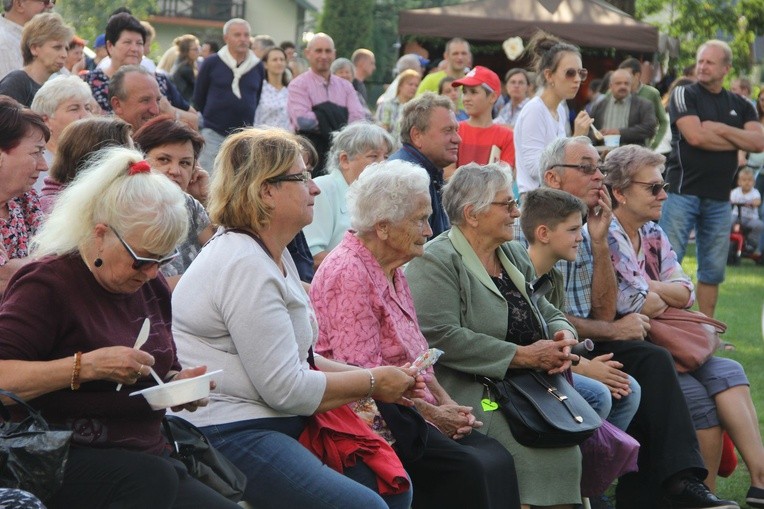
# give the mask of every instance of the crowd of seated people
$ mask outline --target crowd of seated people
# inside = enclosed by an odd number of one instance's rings
[[[166,412],[176,413],[199,427],[211,444],[247,477],[242,501],[254,508],[578,508],[586,475],[580,446],[543,448],[520,444],[480,377],[500,379],[515,368],[563,373],[602,417],[640,442],[639,469],[619,478],[614,499],[618,508],[738,508],[738,503],[715,496],[725,433],[739,452],[750,476],[749,507],[764,507],[764,448],[747,376],[739,362],[715,355],[691,373],[678,372],[668,351],[649,342],[650,320],[670,308],[688,309],[697,298],[701,311],[712,316],[720,278],[714,250],[703,251],[696,285],[680,266],[689,219],[676,216],[695,207],[726,228],[731,219],[729,201],[704,184],[696,163],[710,150],[720,165],[734,158],[747,167],[729,174],[751,198],[746,217],[758,227],[755,164],[764,147],[761,106],[718,87],[732,62],[726,43],[710,40],[697,50],[697,77],[677,83],[664,105],[632,59],[622,62],[608,90],[579,112],[571,103],[589,77],[579,48],[539,31],[527,46],[533,69],[510,69],[503,84],[494,70],[474,65],[469,42],[457,37],[446,43],[441,68],[412,53],[400,58],[397,77],[373,109],[364,81],[375,71],[372,51],[337,56],[331,35],[317,34],[301,58],[292,44],[250,34],[249,22],[234,17],[223,28],[224,47],[205,56],[196,35],[179,36],[159,68],[146,63],[153,28],[122,9],[109,18],[101,42],[108,56],[71,76],[61,71],[68,51],[78,58],[82,41],[58,14],[45,12],[23,19],[12,1],[0,30],[18,21],[19,64],[0,73],[0,234],[0,387],[30,402],[52,426],[73,431],[63,482],[55,495],[41,501],[21,490],[0,489],[0,507],[96,508],[107,507],[207,508],[240,507],[195,477],[170,453],[160,425]],[[304,438],[319,417],[350,408],[345,417],[377,439],[379,449],[348,452],[339,464],[319,459]],[[208,397],[158,412],[130,393],[155,385],[152,372],[166,383],[190,378],[221,369]],[[605,135],[627,132],[637,107],[649,119],[643,146],[598,147],[592,112]],[[713,118],[703,98],[714,93],[731,102],[739,122]],[[431,347],[445,352],[434,366],[420,371],[410,364]],[[554,201],[565,203],[565,217],[532,223]],[[134,337],[145,318],[151,329],[144,348],[133,349]],[[553,282],[550,295],[534,295],[533,284],[546,273]],[[596,347],[583,358],[571,349],[588,336]],[[695,227],[701,244],[712,235],[701,220]],[[599,493],[591,507],[607,507],[612,501]]]

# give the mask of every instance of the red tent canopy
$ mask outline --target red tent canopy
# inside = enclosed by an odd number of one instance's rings
[[[637,20],[602,0],[482,0],[460,4],[433,8],[405,10],[399,13],[399,34],[404,35],[423,35],[447,38],[460,37],[471,40],[502,41],[510,37],[519,36],[527,40],[540,28],[568,42],[584,47],[610,48],[639,52],[656,52],[658,45],[658,29]]]

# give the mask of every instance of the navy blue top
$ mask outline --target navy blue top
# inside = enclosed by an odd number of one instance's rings
[[[413,163],[425,169],[430,177],[430,184],[429,189],[431,200],[432,211],[429,221],[433,233],[431,238],[434,238],[444,231],[450,229],[450,223],[448,218],[442,205],[441,194],[441,189],[444,185],[443,170],[434,165],[428,158],[412,145],[404,143],[400,149],[389,156],[389,160],[401,160]]]
[[[259,99],[265,74],[263,63],[259,63],[240,78],[239,85],[241,98],[237,98],[232,92],[233,72],[215,53],[204,60],[200,67],[194,89],[193,102],[197,110],[201,112],[204,120],[204,127],[212,129],[223,137],[236,129],[253,125],[255,112]]]

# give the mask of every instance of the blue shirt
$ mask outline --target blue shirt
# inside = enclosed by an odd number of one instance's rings
[[[428,158],[412,145],[404,143],[400,149],[389,156],[389,160],[401,160],[409,162],[424,168],[427,172],[430,178],[429,190],[431,199],[432,213],[429,219],[430,226],[433,232],[430,238],[434,238],[444,231],[450,229],[450,222],[442,205],[441,190],[444,184],[443,170],[434,165]]]
[[[204,127],[211,129],[222,136],[226,136],[235,129],[252,125],[263,84],[265,70],[261,61],[240,78],[239,85],[242,98],[237,98],[232,91],[233,73],[216,53],[204,60],[199,71],[194,91],[194,104],[201,113],[204,119]]]

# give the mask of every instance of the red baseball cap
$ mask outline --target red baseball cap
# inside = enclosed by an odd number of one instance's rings
[[[500,93],[501,87],[501,83],[497,74],[488,68],[481,66],[475,66],[472,70],[467,73],[464,78],[452,82],[453,86],[474,86],[485,85],[495,93]]]

